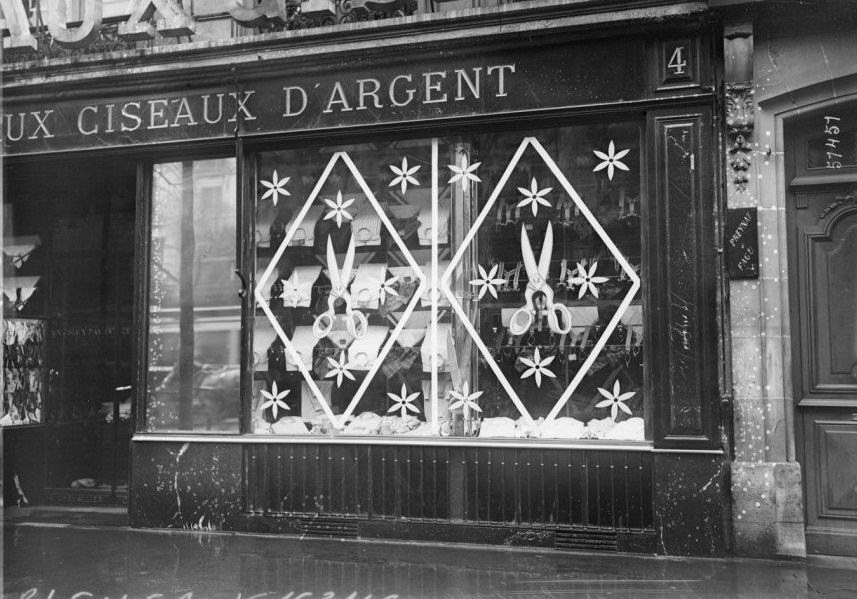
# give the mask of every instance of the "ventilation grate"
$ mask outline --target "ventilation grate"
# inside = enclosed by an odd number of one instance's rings
[[[586,551],[617,552],[617,536],[615,531],[576,530],[572,529],[557,529],[555,533],[555,549],[568,549]]]
[[[302,518],[303,534],[308,535],[341,538],[358,538],[358,522],[352,519],[321,517],[313,518]]]

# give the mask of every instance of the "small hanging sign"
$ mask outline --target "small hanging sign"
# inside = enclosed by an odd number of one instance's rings
[[[757,208],[732,208],[727,210],[725,238],[726,242],[726,259],[729,276],[733,279],[754,279],[759,277],[758,224]]]

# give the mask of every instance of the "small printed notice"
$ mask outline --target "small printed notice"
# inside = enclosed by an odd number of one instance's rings
[[[729,276],[733,279],[754,279],[759,277],[758,236],[758,217],[756,208],[734,208],[727,211],[725,238],[726,242],[726,259]]]

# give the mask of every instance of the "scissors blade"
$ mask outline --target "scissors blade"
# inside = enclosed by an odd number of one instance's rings
[[[350,279],[354,264],[356,247],[353,235],[350,239],[348,248],[346,253],[346,257],[342,269],[341,276],[343,285],[347,285]]]
[[[522,225],[521,234],[521,246],[524,265],[528,275],[528,278],[531,279],[539,274],[538,268],[536,264],[535,259],[526,231],[525,225]]]
[[[330,236],[329,235],[327,242],[327,263],[330,279],[332,284],[336,285],[341,283],[341,276]]]
[[[548,221],[538,267],[538,272],[543,280],[547,280],[552,255],[553,245],[553,234],[551,222]]]

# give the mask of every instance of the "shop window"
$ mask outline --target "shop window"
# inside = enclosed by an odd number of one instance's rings
[[[256,236],[256,313],[252,344],[254,365],[251,431],[258,434],[411,437],[644,440],[644,317],[640,289],[642,221],[641,125],[627,122],[434,139],[402,140],[344,146],[291,149],[261,153],[257,159]]]
[[[155,164],[152,173],[152,196],[150,254],[146,429],[151,431],[188,430],[199,432],[238,432],[241,331],[241,309],[236,272],[236,175],[234,158]]]

